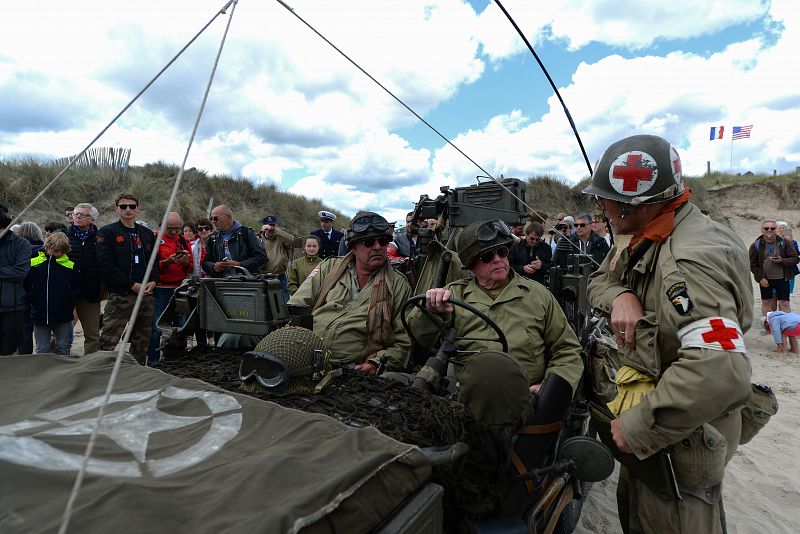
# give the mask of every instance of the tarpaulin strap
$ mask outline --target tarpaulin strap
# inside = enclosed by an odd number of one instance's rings
[[[512,451],[511,455],[511,459],[512,463],[517,470],[520,475],[524,475],[528,473],[525,465],[516,453]],[[534,487],[533,481],[528,479],[524,481],[526,488],[529,494],[533,492],[535,485]]]
[[[563,423],[559,421],[553,423],[538,425],[528,425],[522,427],[515,433],[523,435],[535,435],[546,434],[554,432],[560,430],[563,424]]]

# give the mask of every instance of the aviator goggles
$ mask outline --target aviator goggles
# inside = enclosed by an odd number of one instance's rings
[[[243,382],[248,381],[254,378],[261,386],[272,392],[280,393],[286,391],[291,379],[300,376],[311,375],[320,372],[324,369],[324,358],[322,349],[313,349],[313,366],[291,370],[282,359],[269,352],[247,352],[243,357],[239,370],[239,379]]]
[[[507,224],[500,220],[493,220],[483,224],[477,228],[475,234],[477,239],[481,245],[489,245],[496,241],[499,238],[508,238],[513,239],[513,233]]]
[[[382,217],[375,215],[366,216],[360,217],[352,222],[352,226],[351,231],[355,234],[361,234],[371,229],[380,232],[386,232],[388,229],[388,222]]]

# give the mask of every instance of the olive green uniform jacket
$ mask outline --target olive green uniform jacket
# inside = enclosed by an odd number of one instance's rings
[[[359,358],[366,342],[367,331],[366,323],[373,278],[353,296],[353,267],[346,271],[329,292],[324,303],[313,312],[314,332],[321,337],[332,354],[332,361],[337,364],[360,363]],[[381,356],[385,355],[387,359],[384,371],[406,371],[410,348],[410,340],[400,320],[400,312],[404,303],[411,295],[411,288],[404,277],[390,268],[387,277],[392,289],[392,314],[394,341],[392,345],[369,360],[377,365]],[[321,263],[309,275],[290,299],[287,304],[302,304],[313,306],[319,293],[321,284],[339,258],[329,258]]]
[[[290,234],[282,229],[278,228],[273,238],[268,238],[265,236],[260,238],[267,255],[267,260],[264,266],[261,270],[262,273],[271,273],[277,275],[286,272],[289,260],[292,255],[292,251],[295,238]]]
[[[627,249],[622,252],[614,267],[609,266],[617,251],[615,246],[589,281],[588,291],[591,304],[610,315],[613,299],[625,292],[633,292],[642,304],[645,315],[636,323],[634,348],[620,351],[621,363],[652,377],[656,382],[655,389],[646,394],[641,402],[621,414],[621,424],[626,440],[638,458],[643,459],[662,449],[683,439],[705,423],[709,423],[722,433],[727,441],[727,461],[732,456],[739,442],[741,427],[739,408],[750,395],[751,366],[743,350],[738,352],[723,348],[723,342],[710,342],[715,348],[691,346],[692,341],[685,335],[679,335],[679,329],[718,317],[736,322],[745,333],[751,325],[753,300],[749,271],[749,260],[744,243],[729,229],[704,216],[694,205],[687,203],[676,211],[671,236],[661,244],[653,243],[635,264],[629,265],[631,254]]]
[[[583,371],[583,363],[580,354],[581,348],[577,338],[568,324],[561,308],[550,292],[540,284],[516,274],[511,270],[509,282],[494,301],[479,287],[474,279],[464,279],[453,282],[445,287],[453,293],[452,297],[475,306],[495,321],[507,338],[509,354],[518,360],[527,373],[529,384],[539,384],[549,373],[555,373],[569,382],[574,391]],[[498,335],[481,319],[468,311],[455,307],[455,326],[458,336],[494,338]],[[415,311],[412,317],[413,333],[424,343],[431,343],[435,340],[438,330],[424,314]],[[456,342],[461,350],[501,350],[500,343],[464,340]],[[467,361],[473,355],[467,355],[462,358]]]
[[[310,257],[305,255],[293,261],[292,261],[288,268],[288,290],[290,294],[294,294],[313,269],[319,265],[321,260],[318,256]]]

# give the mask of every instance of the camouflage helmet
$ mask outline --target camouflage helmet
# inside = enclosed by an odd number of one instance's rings
[[[329,367],[328,359],[322,339],[310,330],[295,326],[287,326],[276,330],[264,337],[252,351],[245,354],[240,365],[239,377],[247,386],[252,387],[256,384],[265,392],[281,395],[312,393],[315,384],[325,373]]]
[[[484,252],[504,245],[509,246],[515,242],[514,235],[506,223],[497,219],[478,221],[474,222],[465,227],[458,237],[456,248],[463,265],[468,269],[477,257]]]
[[[684,192],[681,161],[678,152],[669,142],[660,137],[652,135],[634,135],[613,143],[606,150],[595,166],[591,184],[581,192],[602,198],[633,205],[653,203],[672,199]]]
[[[347,231],[347,244],[350,248],[358,241],[373,237],[389,237],[389,225],[386,219],[375,212],[361,211],[352,219],[350,227]]]

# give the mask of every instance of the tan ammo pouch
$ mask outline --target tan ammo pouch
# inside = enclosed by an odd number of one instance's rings
[[[742,423],[741,436],[739,442],[741,444],[746,444],[768,423],[771,417],[777,413],[779,406],[775,395],[770,387],[762,384],[751,384],[751,394],[741,411]]]
[[[711,488],[721,483],[725,470],[727,447],[727,442],[723,434],[710,424],[706,423],[680,441],[671,446],[672,460],[676,478],[679,485],[691,488]]]
[[[606,318],[593,318],[593,324],[589,336],[589,342],[587,347],[588,361],[588,371],[591,375],[589,382],[593,396],[593,400],[606,404],[612,401],[617,394],[616,383],[616,374],[619,367],[618,352],[618,344],[611,331]]]

